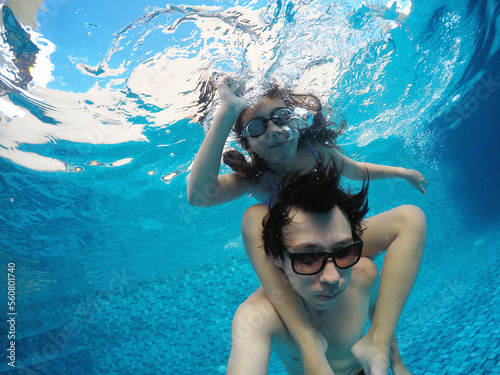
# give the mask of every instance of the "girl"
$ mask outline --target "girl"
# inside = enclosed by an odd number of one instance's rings
[[[309,170],[320,157],[327,158],[333,157],[345,177],[355,180],[366,180],[368,170],[370,180],[398,177],[403,178],[424,194],[427,183],[418,171],[366,163],[356,162],[342,154],[336,144],[336,139],[340,132],[327,127],[328,123],[323,115],[320,100],[311,94],[297,94],[281,88],[272,82],[257,104],[247,108],[247,100],[240,95],[242,88],[231,91],[230,86],[237,86],[231,77],[226,76],[218,82],[217,88],[221,101],[220,107],[194,161],[188,183],[188,201],[195,206],[212,206],[231,201],[245,194],[251,194],[258,200],[272,205],[277,186],[284,177],[299,170]],[[352,349],[353,354],[360,362],[366,373],[371,375],[388,374],[389,352],[398,320],[414,283],[420,264],[426,239],[426,223],[424,214],[416,206],[402,206],[364,220],[363,245],[363,256],[374,258],[387,249],[382,270],[376,309],[369,331]],[[301,350],[304,364],[304,373],[314,375],[333,374],[324,355],[323,341],[309,322],[304,320],[299,313],[304,307],[299,297],[260,246],[246,246],[247,253],[260,281]],[[235,172],[219,176],[220,162],[226,140],[232,127],[240,144],[249,153],[250,161],[237,151],[224,152],[224,161]],[[312,123],[307,124],[305,109],[312,113]],[[253,225],[257,228],[262,224],[259,220],[241,225]]]

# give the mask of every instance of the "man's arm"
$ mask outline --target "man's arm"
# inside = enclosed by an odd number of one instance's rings
[[[274,319],[263,313],[270,305],[264,310],[253,303],[248,301],[254,296],[252,296],[239,307],[234,316],[232,326],[232,347],[227,367],[226,375],[264,375],[268,373],[268,369],[271,346],[271,327]]]

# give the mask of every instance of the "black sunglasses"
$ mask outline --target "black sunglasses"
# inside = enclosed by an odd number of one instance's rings
[[[299,275],[313,275],[321,272],[325,267],[328,259],[332,258],[333,262],[338,269],[346,269],[352,267],[360,260],[362,252],[363,243],[362,241],[358,241],[351,244],[334,250],[331,252],[295,253],[291,253],[285,249],[284,252],[286,256],[290,258],[293,271]]]
[[[268,122],[271,121],[277,125],[282,126],[294,119],[299,118],[295,113],[293,109],[286,107],[279,107],[272,111],[269,118],[259,118],[259,117],[251,119],[244,127],[239,139],[249,136],[250,137],[257,137],[264,133],[268,126]]]

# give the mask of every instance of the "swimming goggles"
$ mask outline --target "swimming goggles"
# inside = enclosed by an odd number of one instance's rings
[[[266,130],[268,126],[268,122],[271,121],[278,126],[283,126],[293,120],[298,119],[306,119],[309,117],[310,113],[306,110],[302,108],[297,108],[293,109],[286,107],[279,107],[272,111],[269,118],[261,118],[259,117],[251,119],[244,127],[240,137],[240,139],[248,136],[251,137],[257,137],[263,134]]]
[[[358,241],[349,245],[336,249],[331,252],[296,253],[291,253],[285,249],[284,252],[287,257],[291,259],[292,270],[299,275],[312,275],[320,273],[325,267],[328,259],[332,258],[333,262],[338,269],[346,269],[355,265],[360,259],[362,253],[363,241]]]

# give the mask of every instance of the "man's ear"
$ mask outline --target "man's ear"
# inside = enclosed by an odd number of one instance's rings
[[[278,257],[272,257],[273,261],[273,263],[274,263],[276,267],[284,269],[283,261]]]

